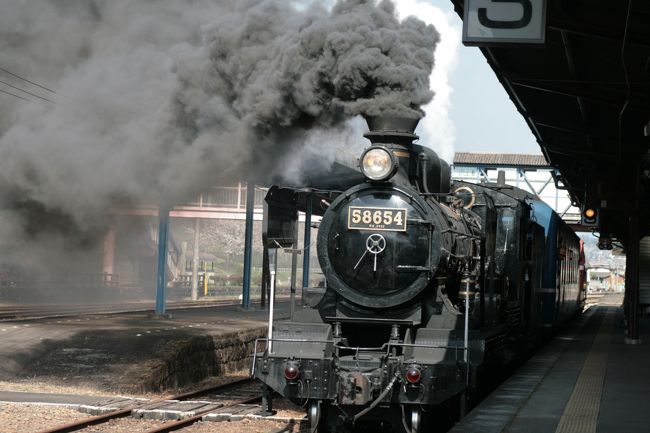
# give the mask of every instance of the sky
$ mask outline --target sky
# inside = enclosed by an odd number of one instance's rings
[[[449,0],[395,0],[400,17],[414,15],[426,22],[434,25],[441,34],[441,42],[436,51],[436,66],[432,80],[432,87],[436,94],[430,106],[424,108],[428,115],[420,124],[418,131],[422,141],[435,141],[426,144],[435,149],[446,161],[453,157],[453,151],[509,153],[530,153],[541,154],[540,148],[522,116],[518,112],[477,47],[464,47],[461,42],[462,22]]]

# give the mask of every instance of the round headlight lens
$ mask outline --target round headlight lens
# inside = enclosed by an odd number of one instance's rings
[[[394,174],[396,167],[396,161],[390,152],[386,149],[378,147],[368,149],[363,155],[360,166],[363,174],[371,180],[386,180]]]

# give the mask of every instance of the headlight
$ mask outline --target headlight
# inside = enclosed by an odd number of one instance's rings
[[[396,173],[398,165],[397,158],[388,150],[386,148],[377,146],[368,149],[361,155],[360,166],[361,170],[364,175],[371,180],[380,181],[386,180],[390,178]]]

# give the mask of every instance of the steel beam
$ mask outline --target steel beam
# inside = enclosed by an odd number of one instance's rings
[[[518,178],[519,176],[523,178],[526,184],[530,189],[531,193],[532,193],[537,195],[535,189],[527,177],[526,173],[523,169],[519,168],[517,170]]]
[[[560,213],[560,217],[563,218],[564,218],[569,209],[573,206],[571,203]],[[554,209],[557,214],[558,209],[556,209],[558,208]],[[557,203],[557,198],[556,200]],[[557,197],[557,195],[555,196]],[[557,204],[556,205],[557,207]]]
[[[116,238],[116,232],[114,227],[110,227],[107,231],[104,238],[103,245],[102,268],[102,272],[105,274],[114,274]]]
[[[621,44],[623,39],[623,34],[609,31],[604,27],[594,27],[577,24],[575,21],[567,21],[563,22],[555,17],[554,16],[552,24],[547,25],[549,30],[555,30],[559,32],[565,32],[582,36],[611,42]],[[635,38],[630,38],[627,42],[628,44],[642,48],[650,49],[650,44],[646,40]]]
[[[170,212],[170,217],[175,218],[189,218],[212,219],[239,220],[245,220],[245,213],[241,212],[236,208],[201,207],[189,206],[175,206]],[[110,215],[146,216],[157,216],[157,208],[143,204],[142,206],[130,208],[114,208],[110,210]],[[254,219],[261,222],[264,214],[260,211],[254,212]]]
[[[524,80],[511,80],[512,85],[519,87],[572,98],[579,98],[599,104],[610,106],[618,109],[624,101],[624,95],[616,95],[619,97],[612,99],[604,98],[583,90],[578,89],[576,86],[566,86],[551,82],[541,83],[543,82],[531,83]]]
[[[539,197],[541,194],[550,183],[553,179],[551,174],[550,173],[549,177],[539,190],[535,192]]]
[[[595,160],[599,161],[606,160],[611,160],[615,155],[611,153],[604,153],[578,149],[574,149],[563,147],[559,147],[551,146],[546,142],[544,142],[543,147],[549,152],[553,154],[567,156],[572,158],[577,157],[590,157]]]
[[[296,304],[295,301],[297,281],[298,244],[299,238],[298,225],[296,220],[294,227],[292,249],[291,270],[290,293],[290,317],[292,321],[295,313],[295,308]]]
[[[243,283],[242,292],[242,308],[246,310],[250,309],[250,290],[251,282],[252,260],[252,248],[253,226],[254,199],[255,187],[254,183],[249,181],[247,184],[246,214],[245,231],[244,256]]]
[[[313,194],[307,194],[305,217],[304,235],[303,250],[304,257],[303,258],[303,282],[302,280],[303,293],[304,295],[304,289],[309,286],[310,253],[311,233],[312,205]]]
[[[562,123],[555,119],[551,119],[533,115],[529,117],[536,125],[547,128],[575,134],[584,135],[589,139],[596,138],[603,141],[613,143],[617,142],[617,138],[604,136],[604,133],[594,128],[577,126],[575,123]]]
[[[191,297],[192,300],[198,300],[198,269],[199,265],[200,243],[200,218],[195,218],[194,237],[193,251],[192,268],[192,274]]]
[[[165,315],[166,305],[167,268],[168,243],[169,221],[169,207],[161,205],[159,208],[158,247],[157,287],[156,292],[156,300],[155,313],[159,316]]]
[[[637,212],[633,212],[629,219],[629,233],[626,245],[626,279],[625,284],[626,298],[627,331],[625,340],[626,344],[640,344],[639,331],[639,247],[640,240],[639,221],[639,216]]]
[[[263,252],[262,273],[262,277],[260,293],[260,307],[265,309],[267,302],[267,296],[269,291],[270,285],[270,276],[269,253],[269,248],[267,238],[263,232]]]
[[[564,49],[568,67],[571,75],[574,79],[578,77],[577,69],[576,69],[572,46],[569,37],[568,32],[561,31],[561,35],[564,46]],[[588,119],[584,103],[581,97],[577,97],[577,101],[583,123],[588,125]],[[589,135],[586,139],[590,140]]]
[[[487,173],[487,169],[484,167],[479,167],[478,170],[479,176],[482,176],[485,180],[487,183],[491,183],[491,179],[489,177]]]

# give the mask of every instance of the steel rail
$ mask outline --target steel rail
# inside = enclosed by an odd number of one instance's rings
[[[144,405],[148,405],[169,400],[184,400],[206,394],[212,393],[216,391],[220,391],[254,382],[254,378],[248,378],[240,379],[215,386],[212,386],[198,390],[192,391],[162,399],[134,405],[101,415],[91,417],[75,422],[55,427],[37,432],[38,433],[68,433],[78,431],[90,426],[101,424],[109,421],[113,419],[119,419],[130,415],[132,411]],[[261,399],[261,395],[252,399]],[[244,404],[240,402],[237,402],[232,405],[239,404]],[[247,398],[245,401],[251,400]]]
[[[180,420],[164,425],[160,427],[145,431],[144,433],[165,433],[180,429],[195,423],[202,420],[203,416],[204,415],[214,410],[215,409],[206,410],[197,412],[194,416]],[[253,403],[262,399],[261,395],[253,397],[247,399],[243,399],[232,403],[223,407],[229,407],[236,406],[242,404],[249,404]]]

